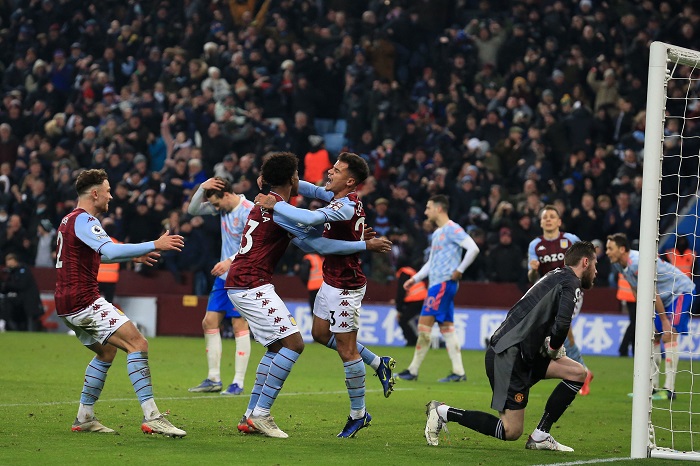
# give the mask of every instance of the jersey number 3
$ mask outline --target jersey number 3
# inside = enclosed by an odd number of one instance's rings
[[[249,219],[247,223],[247,227],[243,234],[243,238],[241,241],[241,246],[238,254],[246,254],[252,248],[253,244],[252,232],[259,226],[259,222]]]

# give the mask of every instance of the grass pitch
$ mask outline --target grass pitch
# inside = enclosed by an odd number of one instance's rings
[[[555,438],[576,450],[572,453],[524,450],[527,434],[536,426],[555,381],[540,382],[531,392],[523,438],[514,442],[497,441],[450,422],[450,437],[441,436],[439,447],[427,447],[423,434],[426,402],[436,399],[461,408],[489,411],[491,393],[484,369],[483,352],[467,351],[463,353],[468,379],[467,383],[440,384],[437,379],[449,373],[450,365],[445,350],[430,350],[417,382],[399,381],[391,398],[385,399],[371,368],[367,370],[367,407],[373,418],[371,427],[361,430],[355,439],[339,439],[335,437],[344,425],[349,409],[342,366],[337,354],[317,344],[308,344],[272,410],[279,426],[291,436],[288,440],[241,435],[235,427],[247,406],[248,396],[225,397],[218,394],[188,393],[187,388],[197,385],[207,375],[203,338],[150,338],[150,362],[157,404],[162,412],[170,410],[169,420],[189,433],[183,440],[144,435],[140,430],[141,412],[126,373],[124,353],[118,354],[95,412],[104,424],[118,431],[118,435],[74,433],[69,430],[76,414],[85,367],[92,355],[72,336],[54,334],[0,333],[2,365],[0,372],[0,465],[96,463],[100,464],[177,465],[223,464],[288,465],[365,464],[369,465],[422,464],[527,465],[565,463],[590,464],[629,456],[631,415],[632,358],[585,357],[595,376],[589,397],[578,397],[552,431]],[[406,368],[412,357],[413,348],[385,347],[372,349],[379,355],[391,355],[398,360],[397,371]],[[233,376],[234,341],[225,340],[221,373],[226,385]],[[263,347],[254,343],[245,388],[248,394]],[[669,464],[660,460],[644,460],[644,464]],[[627,459],[614,464],[638,464]],[[657,440],[667,433],[657,431]]]

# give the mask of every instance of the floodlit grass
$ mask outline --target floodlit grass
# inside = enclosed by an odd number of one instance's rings
[[[464,351],[467,383],[441,384],[435,381],[449,372],[450,364],[444,349],[429,352],[417,382],[399,381],[391,398],[385,399],[371,369],[367,370],[367,406],[374,419],[370,428],[362,430],[355,439],[336,439],[350,410],[339,356],[319,344],[308,344],[272,410],[279,426],[291,436],[285,440],[239,434],[235,426],[247,406],[248,396],[224,397],[217,394],[188,393],[187,388],[198,384],[207,375],[203,339],[164,337],[150,339],[150,359],[157,404],[162,411],[170,410],[170,421],[189,432],[184,440],[143,435],[139,428],[142,415],[126,373],[124,353],[117,356],[96,409],[97,416],[119,435],[72,433],[70,427],[76,414],[85,366],[92,356],[75,338],[66,335],[14,333],[0,334],[0,381],[0,464],[180,464],[302,464],[361,464],[376,465],[429,464],[529,465],[628,457],[630,448],[631,400],[627,395],[632,385],[632,359],[593,357],[585,358],[595,374],[590,396],[578,397],[552,431],[555,438],[577,450],[573,453],[524,450],[527,434],[535,427],[555,381],[540,382],[531,392],[524,437],[515,442],[500,442],[450,422],[450,438],[441,437],[440,447],[427,447],[423,434],[426,403],[433,398],[461,408],[489,411],[491,392],[485,375],[482,352]],[[398,360],[397,371],[406,368],[412,356],[412,348],[385,347],[373,349],[380,355],[390,354]],[[229,383],[233,375],[234,341],[225,340],[222,367],[224,383]],[[254,343],[245,387],[248,394],[263,347]],[[659,460],[646,460],[643,464],[668,464]],[[637,464],[629,460],[613,464]]]

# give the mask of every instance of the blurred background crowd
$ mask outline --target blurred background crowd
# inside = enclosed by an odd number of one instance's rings
[[[187,216],[187,203],[199,183],[216,174],[232,180],[235,192],[254,198],[259,167],[266,152],[291,151],[299,157],[300,178],[320,185],[339,151],[352,151],[367,159],[372,175],[360,190],[371,227],[395,242],[392,254],[365,258],[367,276],[379,281],[391,280],[402,265],[421,266],[432,226],[424,221],[425,202],[433,194],[450,195],[450,217],[468,230],[482,251],[463,279],[476,281],[525,282],[527,244],[541,232],[537,215],[545,204],[555,204],[564,220],[562,228],[586,240],[600,240],[617,231],[638,239],[649,46],[654,39],[699,49],[700,10],[688,1],[514,0],[179,0],[146,1],[10,0],[0,4],[0,259],[11,253],[19,263],[42,267],[54,266],[56,226],[75,205],[74,179],[82,168],[105,168],[115,196],[103,224],[114,239],[131,243],[154,239],[166,228],[187,238],[183,253],[164,257],[161,265],[179,279],[184,270],[195,273],[195,293],[208,294],[211,268],[220,255],[218,219]],[[666,134],[699,134],[694,120],[666,119]],[[302,253],[291,249],[280,265],[280,273],[292,273]],[[699,153],[700,139],[687,139],[687,153]],[[682,103],[669,102],[670,115],[683,115]],[[670,197],[665,206],[675,209],[676,199]]]

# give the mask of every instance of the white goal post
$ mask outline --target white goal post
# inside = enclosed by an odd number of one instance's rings
[[[700,52],[654,41],[651,46],[649,65],[644,152],[637,305],[631,437],[631,458],[649,457],[700,461],[700,372],[697,387],[693,383],[693,363],[699,354],[692,345],[678,344],[682,359],[676,372],[682,380],[678,380],[677,400],[652,400],[652,378],[659,369],[653,362],[652,349],[654,305],[656,297],[656,263],[664,240],[675,241],[679,236],[690,235],[692,248],[695,244],[695,231],[698,227],[697,207],[698,199],[697,189],[699,172],[694,176],[684,176],[683,172],[663,174],[664,157],[675,157],[683,163],[694,163],[699,154],[687,153],[691,145],[686,138],[697,137],[695,132],[686,136],[685,131],[687,120],[700,119]],[[666,192],[662,190],[662,183],[667,175],[678,182],[677,192],[672,194],[676,212],[669,212],[661,206]],[[680,130],[673,135],[677,139],[671,154],[664,139],[672,136],[664,131],[669,117],[680,121]],[[693,232],[679,233],[679,224],[685,216],[694,216],[695,226]],[[667,115],[667,105],[682,110],[682,115]],[[688,214],[687,207],[691,203],[694,210]],[[677,89],[686,89],[685,95],[680,95]],[[688,331],[692,334],[696,326],[692,325]],[[695,129],[695,120],[688,125]],[[669,83],[674,90],[670,94]]]

